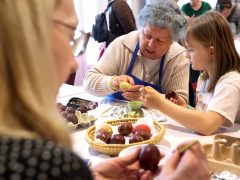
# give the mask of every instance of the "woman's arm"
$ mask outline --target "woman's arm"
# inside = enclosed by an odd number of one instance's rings
[[[106,50],[99,61],[87,72],[84,78],[84,82],[83,83],[84,87],[88,92],[97,96],[104,96],[113,93],[114,91],[111,86],[110,83],[113,78],[119,75],[125,74],[126,71],[130,62],[131,54],[132,56],[131,51],[127,51],[129,50],[123,45],[122,39],[118,39],[111,43],[111,44]]]

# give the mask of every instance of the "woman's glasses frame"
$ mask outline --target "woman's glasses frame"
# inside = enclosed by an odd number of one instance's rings
[[[79,36],[78,38],[70,40],[69,45],[71,46],[73,54],[76,58],[77,57],[80,55],[78,48],[79,49],[78,47],[80,43],[81,39]],[[57,19],[52,20],[56,23],[61,25],[75,32],[74,33],[74,35],[77,29],[76,27],[65,22]]]

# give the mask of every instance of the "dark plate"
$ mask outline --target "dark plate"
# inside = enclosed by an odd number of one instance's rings
[[[76,97],[72,97],[74,98],[71,98],[67,104],[68,107],[72,107],[76,110],[80,110],[83,113],[87,112],[88,110],[92,110],[96,108],[98,105],[98,103],[96,102],[91,101],[83,99]]]

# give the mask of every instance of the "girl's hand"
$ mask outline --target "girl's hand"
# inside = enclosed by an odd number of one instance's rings
[[[164,95],[159,93],[159,92],[152,88],[153,87],[148,86],[146,87],[144,87],[140,88],[140,94],[141,92],[140,100],[143,101],[144,106],[148,107],[149,108],[155,109],[159,109],[159,107],[163,102],[164,104],[165,99]]]
[[[183,98],[177,95],[176,96],[175,98],[171,98],[168,100],[180,106],[185,107],[186,107],[187,109],[188,105]]]

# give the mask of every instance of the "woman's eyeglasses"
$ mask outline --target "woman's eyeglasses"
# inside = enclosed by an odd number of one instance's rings
[[[72,50],[74,56],[77,57],[80,55],[80,50],[79,50],[80,48],[79,47],[81,39],[79,33],[82,33],[80,32],[76,32],[76,27],[72,25],[68,24],[67,23],[60,20],[54,19],[54,22],[59,24],[73,31],[74,31],[74,38],[71,41],[70,39],[69,45],[71,46]],[[77,39],[75,36],[75,35],[77,35]]]

